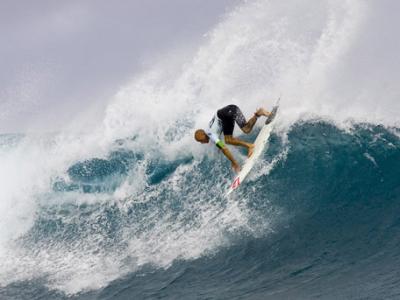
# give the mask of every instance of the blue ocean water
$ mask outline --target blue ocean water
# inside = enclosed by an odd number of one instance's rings
[[[47,200],[40,202],[31,227],[15,241],[16,257],[9,281],[0,288],[0,299],[398,299],[400,295],[398,266],[400,262],[400,148],[399,129],[365,123],[354,124],[350,130],[343,130],[326,121],[307,121],[294,123],[285,137],[274,132],[270,139],[270,146],[260,161],[260,166],[230,199],[223,196],[230,172],[228,164],[218,156],[203,155],[200,159],[189,154],[171,160],[161,155],[135,152],[124,139],[117,141],[116,146],[103,157],[92,157],[73,162],[66,167],[65,174],[54,175],[49,191],[40,195]],[[128,181],[141,180],[139,189],[129,197],[115,199],[118,191]],[[137,168],[141,170],[142,178],[135,177]]]

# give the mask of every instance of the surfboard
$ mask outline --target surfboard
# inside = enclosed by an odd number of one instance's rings
[[[230,194],[240,186],[255,164],[258,158],[260,157],[267,145],[269,137],[273,128],[273,122],[277,113],[279,106],[279,98],[276,105],[273,108],[270,115],[265,122],[256,139],[254,143],[255,147],[252,156],[247,159],[243,165],[241,170],[235,177],[230,185],[226,195]]]

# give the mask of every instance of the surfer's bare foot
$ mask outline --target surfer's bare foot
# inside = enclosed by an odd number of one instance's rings
[[[254,144],[249,144],[248,149],[248,157],[252,157],[250,156],[252,155],[254,151],[254,146],[255,148]]]
[[[263,108],[259,108],[258,110],[257,108],[256,115],[259,116],[266,116],[266,117],[270,116],[271,113],[266,110]]]

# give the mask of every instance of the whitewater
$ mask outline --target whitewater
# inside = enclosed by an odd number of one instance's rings
[[[95,130],[60,130],[56,132],[4,133],[0,136],[0,299],[398,299],[400,295],[398,266],[400,262],[400,87],[400,39],[397,32],[399,22],[393,12],[400,7],[395,1],[328,0],[280,1],[243,1],[222,16],[218,24],[204,36],[201,45],[190,55],[182,55],[181,49],[171,50],[115,92]],[[246,182],[230,197],[223,196],[233,175],[227,160],[211,147],[202,146],[193,140],[194,130],[205,126],[218,108],[231,103],[237,104],[248,117],[260,106],[271,107],[280,96],[280,111],[268,148]],[[235,148],[234,154],[244,160],[245,154]],[[257,128],[251,135],[242,137],[249,140],[256,138]]]

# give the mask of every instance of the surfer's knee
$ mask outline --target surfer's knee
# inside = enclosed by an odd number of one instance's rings
[[[225,134],[224,139],[227,144],[231,144],[232,142],[232,136],[230,135],[226,135]]]
[[[245,126],[240,129],[246,134],[249,134],[250,133],[252,129],[248,126],[247,127],[247,123]]]

